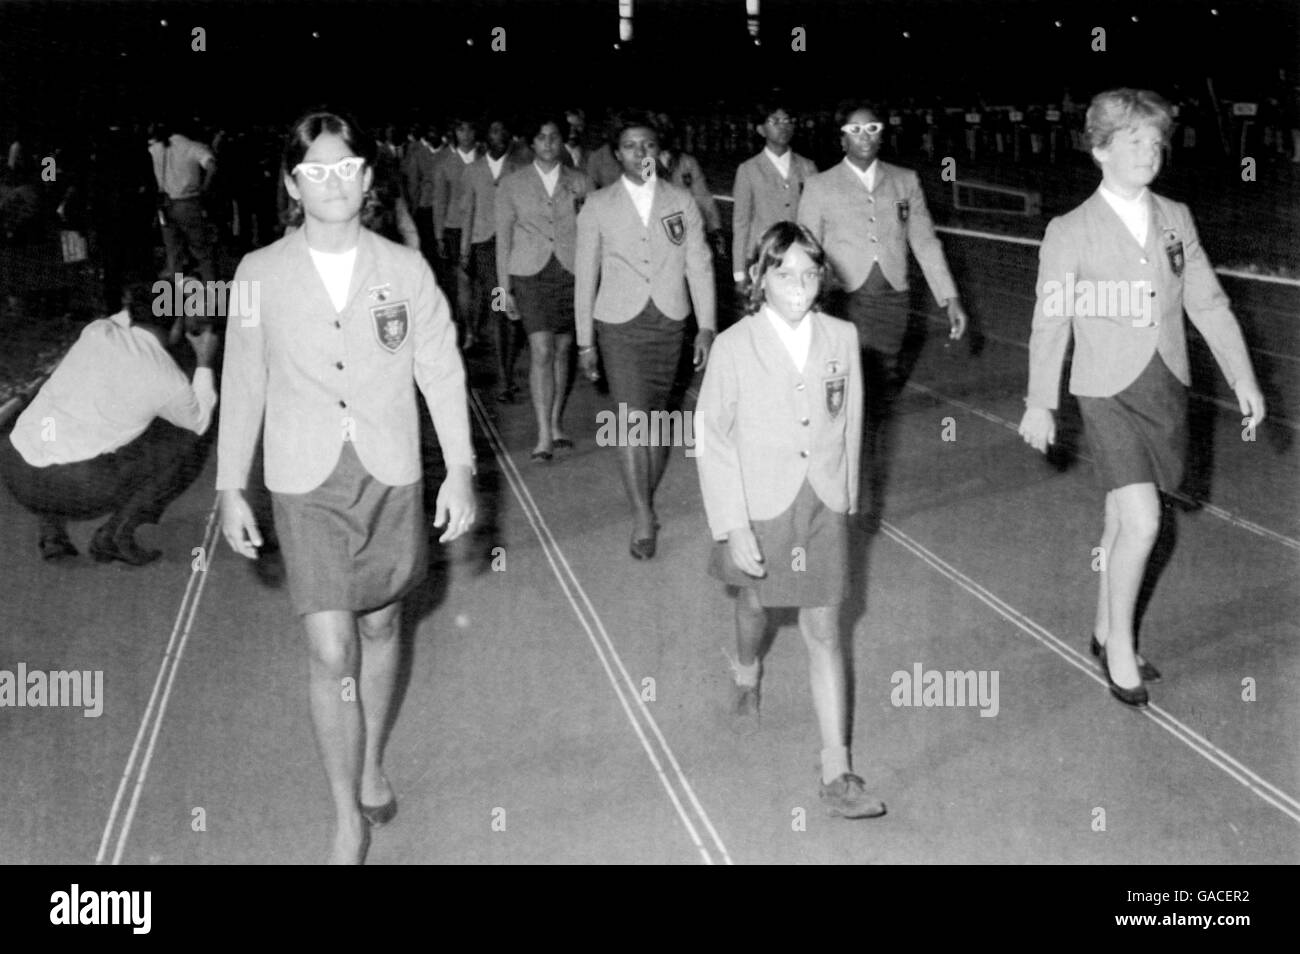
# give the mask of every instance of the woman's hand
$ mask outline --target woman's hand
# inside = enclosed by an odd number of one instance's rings
[[[255,559],[258,555],[258,550],[263,544],[263,539],[259,531],[254,514],[242,491],[237,489],[231,490],[221,490],[220,505],[220,516],[222,533],[232,550],[246,558]]]
[[[443,543],[450,542],[468,531],[476,519],[476,503],[471,470],[465,466],[451,468],[437,495],[434,527],[447,529],[438,540]]]
[[[1252,428],[1256,428],[1264,421],[1266,414],[1265,401],[1257,383],[1252,378],[1239,380],[1234,389],[1242,415],[1249,419],[1248,425]]]
[[[750,577],[761,578],[766,576],[762,553],[752,528],[749,526],[728,532],[727,539],[728,549],[733,563]]]
[[[1026,443],[1041,453],[1046,453],[1049,445],[1053,444],[1055,440],[1055,426],[1053,413],[1050,409],[1030,407],[1026,410],[1019,427],[1019,432]]]
[[[697,372],[705,367],[712,344],[716,333],[711,329],[700,329],[694,342],[694,368]]]
[[[598,366],[599,358],[598,349],[594,345],[587,348],[578,348],[578,364],[581,372],[589,381],[596,382],[599,378],[599,371]]]

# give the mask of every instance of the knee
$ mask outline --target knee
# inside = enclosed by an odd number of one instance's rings
[[[378,619],[363,617],[358,620],[358,630],[362,639],[369,643],[375,642],[379,643],[388,642],[396,638],[399,630],[400,616],[395,612],[386,615],[384,619]]]
[[[548,366],[554,361],[555,349],[553,341],[548,337],[544,339],[538,337],[530,340],[529,345],[532,357],[532,363],[540,367]]]
[[[1158,506],[1150,507],[1136,508],[1128,512],[1120,513],[1118,522],[1120,534],[1133,541],[1148,544],[1153,543],[1159,534],[1160,526],[1160,514]]]
[[[837,616],[837,608],[833,607],[817,607],[800,609],[800,629],[810,650],[825,653],[838,652],[840,644]]]
[[[313,633],[309,635],[310,659],[313,669],[335,679],[356,675],[358,656],[357,644],[354,637],[338,632],[329,633]]]

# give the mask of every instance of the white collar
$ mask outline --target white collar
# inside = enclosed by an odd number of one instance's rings
[[[620,175],[620,178],[626,188],[633,197],[643,197],[653,194],[655,184],[657,180],[657,176],[653,176],[639,185],[634,185],[630,179],[625,175]]]
[[[878,159],[873,159],[872,163],[868,166],[866,170],[861,170],[853,163],[846,156],[843,162],[863,183],[869,191],[873,189],[876,183],[878,176]]]
[[[772,308],[765,303],[762,309],[797,368],[802,371],[806,363],[811,344],[812,324],[810,311],[793,327]]]
[[[784,178],[788,178],[792,163],[791,161],[793,153],[792,149],[788,149],[783,156],[777,156],[769,147],[765,146],[763,152]]]
[[[1135,198],[1127,199],[1108,189],[1104,183],[1099,186],[1099,190],[1103,196],[1114,209],[1125,208],[1131,210],[1145,209],[1148,192],[1148,188],[1144,186]]]
[[[463,163],[468,164],[472,163],[477,157],[477,151],[473,149],[468,153],[462,152],[459,147],[456,147],[456,152],[461,159]]]

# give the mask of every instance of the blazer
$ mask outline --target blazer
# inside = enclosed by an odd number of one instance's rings
[[[454,146],[448,146],[439,156],[433,172],[433,219],[436,238],[441,242],[445,228],[463,228],[465,224],[462,193],[464,173],[474,163],[465,163]],[[478,153],[475,161],[482,154]]]
[[[482,155],[463,171],[461,186],[461,219],[465,224],[465,234],[468,238],[468,245],[489,241],[496,234],[495,198],[501,182],[510,174],[522,166],[507,154],[502,157],[503,161],[500,176],[493,179],[486,155]]]
[[[720,333],[713,346],[694,415],[696,459],[707,519],[714,539],[725,539],[729,532],[779,515],[791,506],[806,479],[828,509],[841,513],[857,512],[863,411],[863,381],[857,332],[851,323],[814,311],[803,320],[813,322],[809,355],[802,371],[797,369],[763,309]]]
[[[715,293],[711,253],[704,236],[700,212],[690,193],[657,178],[648,226],[643,226],[633,201],[621,179],[591,195],[578,215],[575,260],[575,306],[576,338],[579,348],[591,345],[594,320],[622,324],[637,316],[650,299],[668,318],[684,320],[690,312],[692,301],[700,329],[715,329]]]
[[[266,486],[274,492],[301,494],[318,487],[333,472],[345,439],[351,439],[362,463],[377,480],[396,487],[421,479],[419,410],[413,383],[424,394],[447,466],[473,465],[464,372],[447,303],[422,255],[362,228],[346,308],[337,314],[311,259],[303,228],[266,247],[244,256],[234,278],[260,290],[252,315],[238,314],[234,303],[227,321],[218,448],[217,490],[245,488],[262,424]]]
[[[1189,207],[1148,191],[1150,214],[1146,245],[1141,247],[1099,190],[1074,210],[1049,222],[1042,242],[1029,347],[1030,359],[1027,406],[1055,410],[1066,348],[1073,332],[1075,345],[1069,389],[1075,395],[1106,397],[1124,390],[1138,377],[1157,351],[1180,382],[1191,384],[1183,309],[1204,338],[1231,387],[1242,379],[1255,380],[1241,331],[1198,237]],[[1133,305],[1135,293],[1149,297],[1149,310],[1142,314]],[[1086,288],[1096,303],[1091,307],[1080,297]],[[1097,300],[1108,299],[1105,309]]]
[[[509,289],[511,275],[530,276],[542,271],[552,254],[567,271],[574,273],[578,213],[593,188],[584,172],[560,165],[554,195],[548,196],[539,173],[534,165],[530,164],[502,177],[497,188],[495,206],[497,273],[499,287]]]
[[[434,199],[434,175],[435,167],[444,155],[444,147],[440,146],[436,149],[431,148],[422,139],[408,144],[408,149],[401,162],[402,181],[406,200],[412,208],[432,208]]]
[[[896,290],[908,290],[906,249],[910,246],[921,267],[933,296],[940,304],[956,295],[956,288],[950,274],[917,177],[913,171],[878,161],[874,191],[868,192],[855,172],[846,167],[846,160],[807,180],[798,208],[798,223],[807,227],[822,244],[844,289],[853,291],[861,287],[878,260],[883,275]]]
[[[693,155],[678,154],[670,178],[673,184],[690,192],[694,197],[700,209],[706,231],[712,233],[721,229],[721,217],[702,169]]]
[[[790,177],[784,180],[764,151],[738,166],[733,187],[733,228],[732,261],[734,272],[743,272],[762,235],[773,225],[781,221],[796,221],[801,196],[807,180],[818,173],[813,161],[790,151]]]

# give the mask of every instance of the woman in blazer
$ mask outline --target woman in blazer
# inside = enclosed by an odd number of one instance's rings
[[[587,200],[578,218],[575,283],[576,334],[581,368],[590,377],[596,374],[598,356],[602,357],[614,401],[647,416],[666,410],[680,370],[686,323],[693,302],[699,330],[694,342],[694,367],[703,369],[715,332],[715,294],[711,255],[704,236],[700,212],[692,195],[655,175],[659,135],[652,119],[624,118],[615,138],[623,175]],[[656,552],[657,530],[653,496],[665,469],[670,447],[621,442],[622,476],[635,519],[629,553],[636,559],[651,559]]]
[[[1186,388],[1190,383],[1183,309],[1203,336],[1238,399],[1241,411],[1257,426],[1265,417],[1265,408],[1238,325],[1197,236],[1190,210],[1147,189],[1158,172],[1172,122],[1170,107],[1159,95],[1146,90],[1118,89],[1096,95],[1086,114],[1086,132],[1103,180],[1097,192],[1077,208],[1049,223],[1041,246],[1036,303],[1031,332],[1028,397],[1020,431],[1025,441],[1042,453],[1055,440],[1054,416],[1062,366],[1071,334],[1076,339],[1069,390],[1077,396],[1092,454],[1106,495],[1098,598],[1091,650],[1101,660],[1112,694],[1126,705],[1141,707],[1149,703],[1145,682],[1159,678],[1158,670],[1136,653],[1133,611],[1160,524],[1159,491],[1174,492],[1181,482],[1187,441]]]
[[[243,257],[235,275],[236,287],[256,289],[251,309],[233,309],[227,324],[217,476],[223,534],[234,551],[253,559],[263,540],[244,492],[261,430],[266,484],[271,492],[294,611],[302,617],[307,637],[312,720],[336,807],[330,863],[362,863],[372,826],[384,823],[396,813],[396,799],[380,762],[398,660],[401,599],[426,573],[427,551],[415,382],[425,396],[446,462],[448,476],[438,492],[435,526],[446,528],[442,542],[464,534],[474,520],[473,467],[463,370],[446,300],[422,256],[361,227],[364,194],[372,185],[373,144],[351,120],[331,112],[313,112],[294,123],[283,152],[283,181],[302,218],[302,226],[272,245]]]
[[[549,461],[556,449],[573,447],[561,422],[571,383],[572,351],[574,336],[574,265],[578,212],[592,188],[586,174],[562,163],[564,125],[553,118],[541,117],[530,126],[534,162],[504,177],[497,192],[495,206],[497,281],[505,293],[506,317],[521,322],[528,335],[530,355],[529,381],[538,435],[531,457],[535,461]]]

